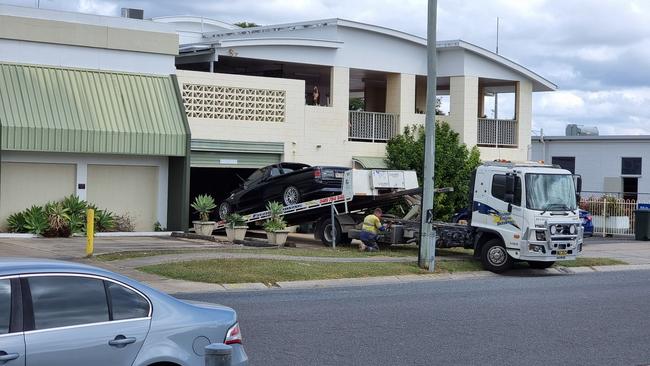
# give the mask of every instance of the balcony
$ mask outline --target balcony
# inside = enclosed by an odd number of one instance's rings
[[[479,146],[490,147],[500,147],[515,148],[519,145],[517,139],[518,133],[518,120],[490,119],[481,118],[477,120],[477,143]]]
[[[383,113],[359,111],[349,111],[349,140],[356,141],[360,141],[384,143],[399,133],[399,114],[393,113]]]

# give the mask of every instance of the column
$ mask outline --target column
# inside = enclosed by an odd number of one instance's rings
[[[461,76],[457,77],[450,77],[450,114],[448,120],[451,127],[460,134],[461,141],[471,147],[477,144],[477,119],[479,103],[479,98],[478,77],[472,76]]]

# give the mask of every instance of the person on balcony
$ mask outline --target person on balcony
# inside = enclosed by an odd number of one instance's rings
[[[317,105],[316,106],[320,105],[320,94],[319,90],[317,86],[314,86],[312,93],[312,99],[313,105]]]
[[[366,250],[371,252],[379,250],[377,242],[377,238],[380,231],[385,232],[386,228],[381,222],[382,211],[380,208],[376,208],[373,213],[366,216],[363,221],[362,230],[360,234],[360,238],[362,242],[359,247],[359,251],[366,251]]]

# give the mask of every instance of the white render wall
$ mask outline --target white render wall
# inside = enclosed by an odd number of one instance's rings
[[[269,122],[195,118],[188,118],[193,139],[263,142],[284,142],[284,160],[313,164],[326,164],[346,166],[352,166],[352,156],[376,156],[383,157],[385,153],[385,144],[348,141],[349,75],[349,68],[333,67],[332,72],[332,106],[328,107],[304,105],[304,81],[276,78],[255,77],[238,75],[199,72],[179,70],[177,74],[182,89],[182,83],[202,84],[248,88],[282,90],[286,91],[286,115],[285,122]]]
[[[605,182],[609,177],[610,182],[616,180],[621,181],[619,189],[622,189],[621,157],[642,157],[642,174],[638,180],[638,193],[650,193],[650,179],[646,173],[650,173],[650,141],[610,141],[606,140],[594,141],[548,141],[544,144],[534,139],[531,149],[531,160],[543,160],[548,163],[552,163],[552,157],[575,157],[576,174],[581,174],[583,182],[583,191],[595,191],[599,192],[612,190],[611,185]],[[650,202],[650,194],[640,195],[639,199],[644,202]]]

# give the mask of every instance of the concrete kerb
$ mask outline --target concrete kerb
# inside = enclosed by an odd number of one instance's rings
[[[175,294],[220,291],[239,292],[246,291],[314,289],[323,288],[339,288],[365,286],[372,285],[403,284],[421,282],[447,281],[488,278],[495,278],[501,275],[485,271],[475,271],[473,272],[466,272],[413,275],[406,275],[337,279],[294,281],[280,281],[273,285],[268,285],[261,283],[244,283],[219,285],[184,281],[168,280],[152,281],[151,285],[155,287],[163,286],[162,290]],[[650,264],[642,265],[620,265],[585,267],[563,267],[540,270],[525,270],[526,274],[531,274],[542,276],[570,275],[587,273],[644,270],[650,270]],[[176,284],[168,281],[176,281]]]

